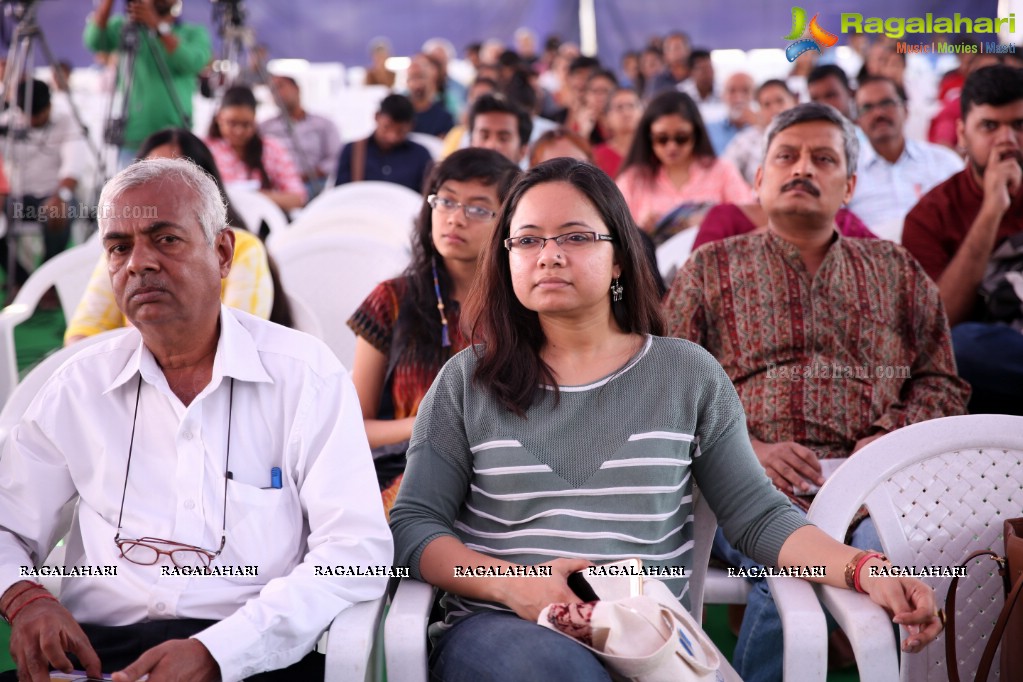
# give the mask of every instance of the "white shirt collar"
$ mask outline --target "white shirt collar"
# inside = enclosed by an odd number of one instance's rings
[[[231,377],[240,381],[263,382],[273,383],[260,358],[255,343],[250,334],[237,320],[235,312],[221,304],[220,321],[220,332],[210,384],[200,395],[216,389],[224,377]],[[108,393],[124,384],[140,373],[145,382],[158,387],[167,387],[166,379],[150,350],[146,347],[140,335],[135,353],[130,356],[124,367],[105,390],[104,394]]]

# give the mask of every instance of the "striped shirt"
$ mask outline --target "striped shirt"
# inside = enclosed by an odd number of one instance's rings
[[[561,557],[582,557],[599,564],[636,556],[645,566],[686,567],[688,576],[693,543],[693,484],[699,483],[727,536],[764,564],[775,564],[783,541],[804,522],[773,487],[752,452],[739,399],[719,364],[695,343],[651,336],[640,352],[617,372],[590,385],[561,387],[558,405],[547,395],[539,398],[521,418],[501,406],[490,393],[471,382],[476,359],[472,349],[464,350],[447,363],[421,405],[410,445],[405,479],[391,515],[398,565],[408,565],[418,578],[421,553],[437,536],[452,535],[473,550],[521,565],[539,564]],[[444,599],[447,626],[479,609],[505,607],[449,594]],[[670,577],[663,580],[684,605],[688,604],[687,577]]]

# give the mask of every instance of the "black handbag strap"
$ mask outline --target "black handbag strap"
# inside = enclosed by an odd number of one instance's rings
[[[1011,616],[1018,604],[1023,587],[1023,576],[1021,576],[1007,593],[1004,605],[996,621],[992,633],[984,650],[973,682],[986,682],[993,664],[995,654]],[[946,656],[946,666],[950,682],[960,682],[956,652],[955,621],[955,597],[959,580],[958,576],[953,578],[950,584],[945,606],[946,618],[945,646]],[[960,566],[965,567],[976,558],[983,556],[989,556],[998,563],[1000,575],[1004,578],[1006,574],[1006,562],[1005,558],[989,550],[982,550],[970,554]]]

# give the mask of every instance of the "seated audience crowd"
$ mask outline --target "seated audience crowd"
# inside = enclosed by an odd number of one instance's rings
[[[612,60],[581,54],[579,45],[520,28],[511,47],[494,38],[467,46],[465,65],[448,39],[432,38],[395,73],[386,37],[371,40],[365,87],[378,95],[372,133],[347,136],[292,75],[228,84],[204,139],[181,127],[139,133],[156,115],[129,124],[128,164],[101,188],[96,216],[102,252],[63,338],[66,345],[122,326],[129,329],[81,349],[50,377],[4,440],[0,463],[0,613],[10,624],[14,664],[0,680],[45,680],[50,669],[127,681],[322,680],[325,662],[315,643],[340,613],[387,591],[381,571],[323,575],[322,567],[400,567],[442,591],[429,631],[431,680],[613,679],[595,655],[535,621],[548,603],[580,604],[568,576],[596,563],[633,556],[649,567],[689,565],[693,552],[693,491],[697,484],[718,520],[713,559],[741,568],[826,566],[815,582],[861,591],[904,628],[903,652],[918,652],[944,628],[932,588],[914,577],[877,577],[867,569],[888,565],[873,520],[861,509],[840,544],[806,521],[806,511],[830,473],[871,442],[908,425],[967,412],[1023,415],[1023,61],[1014,54],[967,54],[928,92],[914,81],[915,65],[888,40],[849,39],[851,63],[811,52],[797,58],[790,73],[762,79],[723,63],[677,30]],[[317,194],[361,180],[397,183],[423,196],[410,235],[408,266],[336,311],[357,338],[350,372],[323,342],[296,330],[262,225],[245,224],[245,191],[258,192],[295,220]],[[66,209],[84,190],[88,151],[69,111],[69,94],[23,79],[2,116],[4,125],[25,129],[4,148],[0,193],[11,210],[31,204],[40,215],[44,260],[66,249],[75,219]],[[732,663],[746,682],[782,680],[783,624],[764,577],[751,582]],[[191,35],[181,59],[208,55],[207,43],[173,22],[171,0],[139,0],[124,11],[170,54]],[[21,569],[41,565],[62,537],[68,570],[55,597]],[[549,565],[547,577],[453,578],[459,566],[506,567]],[[111,1],[103,0],[88,27],[86,43],[112,47]],[[688,240],[684,257],[661,263],[653,247],[681,232]],[[692,603],[686,576],[662,579],[683,608]],[[257,125],[257,94],[280,112]],[[30,276],[15,253],[11,287]],[[115,567],[110,577],[83,569]],[[10,237],[0,247],[6,270]]]

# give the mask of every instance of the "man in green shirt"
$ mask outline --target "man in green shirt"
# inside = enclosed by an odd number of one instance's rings
[[[133,158],[135,151],[150,134],[167,127],[190,127],[181,115],[163,75],[155,55],[159,55],[165,64],[180,107],[186,117],[192,116],[192,99],[200,72],[212,59],[211,39],[205,27],[176,21],[172,11],[176,0],[133,0],[127,5],[126,16],[110,17],[114,0],[99,0],[97,8],[87,23],[84,34],[84,45],[93,52],[114,52],[122,48],[122,35],[126,21],[135,21],[140,29],[129,101],[123,114],[126,120],[121,158]]]

